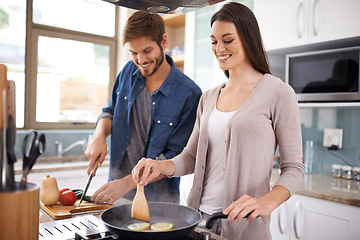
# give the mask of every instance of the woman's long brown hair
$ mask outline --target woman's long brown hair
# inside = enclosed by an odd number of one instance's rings
[[[238,34],[243,44],[245,52],[250,62],[255,69],[263,74],[268,73],[270,74],[267,55],[264,49],[260,32],[258,24],[256,18],[251,10],[247,7],[239,3],[233,2],[226,4],[217,12],[212,16],[211,21],[211,28],[213,23],[218,20],[222,21],[226,21],[234,23]],[[225,70],[224,72],[227,77],[229,77],[229,71]]]

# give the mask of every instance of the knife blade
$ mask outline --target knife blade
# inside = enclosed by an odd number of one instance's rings
[[[100,157],[99,155],[95,161],[95,165],[94,168],[93,168],[88,180],[86,186],[82,195],[79,203],[78,205],[79,207],[82,202],[87,192],[93,177],[95,176],[98,166],[98,161]]]

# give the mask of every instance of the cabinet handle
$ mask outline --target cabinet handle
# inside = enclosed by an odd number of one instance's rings
[[[278,222],[279,230],[281,234],[285,234],[286,226],[287,219],[284,220],[284,216],[282,216],[284,210],[285,212],[285,219],[286,217],[286,209],[283,209],[286,207],[285,202],[283,205],[279,207],[278,214]]]
[[[312,19],[313,27],[313,32],[314,36],[317,36],[319,34],[320,26],[320,22],[321,18],[320,14],[321,4],[320,0],[315,0],[313,6],[313,21]]]
[[[297,14],[297,35],[299,39],[301,39],[303,35],[304,29],[304,22],[304,18],[301,22],[300,16],[301,18],[301,14],[304,10],[304,3],[302,2],[298,5]]]
[[[303,215],[302,217],[303,212],[301,204],[299,201],[297,201],[295,207],[293,221],[295,235],[296,239],[301,239],[303,236]],[[299,223],[298,220],[298,219],[299,213],[301,218],[300,221]],[[299,228],[298,224],[301,224]]]

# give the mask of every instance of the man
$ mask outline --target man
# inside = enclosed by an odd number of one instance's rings
[[[107,107],[103,108],[103,112],[98,119],[91,143],[84,154],[89,158],[88,175],[94,166],[95,160],[99,157],[98,164],[101,165],[107,153],[106,139],[111,133],[110,163],[109,181],[96,191],[91,199],[96,202],[106,202],[111,204],[121,197],[125,197],[132,200],[136,192],[136,185],[131,176],[131,170],[142,157],[151,158],[162,160],[174,157],[182,151],[192,131],[196,116],[196,111],[201,92],[200,88],[190,79],[175,67],[173,60],[163,52],[167,45],[167,38],[163,18],[156,14],[137,10],[127,21],[123,34],[123,45],[128,44],[132,60],[127,63],[118,76],[114,85],[111,98]],[[145,187],[145,193],[148,201],[158,201],[179,202],[179,178],[166,178]]]

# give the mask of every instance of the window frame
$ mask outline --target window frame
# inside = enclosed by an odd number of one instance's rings
[[[27,0],[26,21],[26,32],[25,55],[25,98],[24,129],[90,129],[94,128],[94,123],[81,123],[59,122],[36,122],[36,100],[37,78],[38,42],[39,36],[59,38],[105,45],[109,46],[110,50],[110,67],[108,96],[110,97],[112,86],[116,77],[117,55],[118,41],[119,7],[115,7],[115,36],[113,37],[104,36],[55,27],[33,23],[33,0]]]

